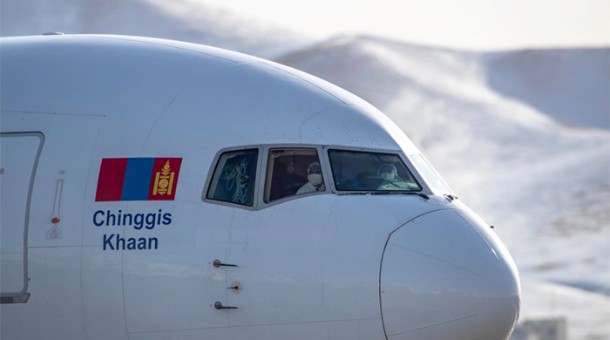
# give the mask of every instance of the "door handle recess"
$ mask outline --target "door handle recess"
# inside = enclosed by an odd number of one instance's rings
[[[232,306],[223,306],[223,304],[221,302],[217,301],[214,304],[214,308],[218,310],[229,309],[238,309],[238,307]]]
[[[236,267],[238,266],[234,264],[230,264],[222,263],[219,259],[215,259],[213,262],[213,266],[217,268],[222,267],[220,266],[227,267]]]

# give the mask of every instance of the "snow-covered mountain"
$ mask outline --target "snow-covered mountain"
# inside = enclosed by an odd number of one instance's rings
[[[610,102],[608,98],[610,91],[610,48],[574,48],[572,49],[523,50],[487,54],[485,60],[485,66],[487,70],[487,84],[494,90],[506,96],[520,100],[566,124],[610,129]]]
[[[463,201],[493,225],[512,253],[523,276],[523,317],[563,316],[567,318],[570,339],[610,339],[610,307],[610,65],[610,48],[537,50],[479,53],[427,47],[363,36],[345,36],[323,41],[315,41],[249,19],[197,0],[137,0],[129,1],[107,0],[1,0],[0,34],[4,36],[60,31],[68,33],[103,33],[154,36],[214,45],[269,58],[319,76],[360,96],[379,108],[400,126],[427,156]]]

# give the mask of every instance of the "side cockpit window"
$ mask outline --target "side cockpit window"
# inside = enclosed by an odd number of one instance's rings
[[[253,206],[254,198],[254,192],[258,154],[258,149],[246,149],[248,150],[229,151],[222,154],[219,158],[214,171],[206,196],[208,199],[248,206]]]
[[[448,194],[453,192],[446,183],[436,171],[421,154],[415,154],[410,156],[416,168],[421,175],[434,192]]]
[[[321,192],[326,190],[318,153],[316,149],[310,148],[278,148],[269,150],[265,187],[265,193],[264,198],[267,203],[286,197],[308,193]]]
[[[391,192],[422,191],[421,187],[397,154],[341,150],[329,150],[329,157],[334,179],[336,189],[339,191],[366,192]]]

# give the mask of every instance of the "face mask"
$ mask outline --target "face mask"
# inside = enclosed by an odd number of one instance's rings
[[[323,183],[322,175],[320,174],[309,174],[308,176],[308,180],[312,185],[317,186]]]
[[[393,173],[388,172],[386,173],[382,173],[380,174],[380,178],[384,180],[390,181],[394,180],[394,176]]]

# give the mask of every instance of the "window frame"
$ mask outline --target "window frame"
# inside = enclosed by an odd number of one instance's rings
[[[434,192],[426,181],[420,174],[413,161],[400,149],[386,149],[357,147],[341,145],[285,144],[264,144],[236,146],[219,149],[214,156],[208,170],[201,198],[203,202],[207,203],[253,211],[260,210],[276,205],[313,195],[333,194],[338,195],[371,194],[379,193],[372,191],[340,191],[335,187],[334,176],[330,162],[329,150],[333,149],[341,151],[363,152],[389,154],[397,155],[413,177],[421,187],[421,191],[410,191],[432,195]],[[272,149],[315,149],[321,166],[325,187],[325,191],[314,192],[298,195],[291,195],[268,202],[265,201],[265,196],[269,155]],[[207,198],[207,193],[210,188],[215,169],[222,155],[227,152],[243,151],[258,149],[257,167],[253,197],[253,205],[250,206]],[[409,191],[384,191],[380,193],[399,195]]]
[[[349,147],[338,145],[329,145],[324,147],[324,151],[325,163],[331,176],[330,184],[332,189],[332,192],[338,195],[371,194],[394,194],[398,195],[408,193],[417,193],[432,194],[431,189],[425,180],[420,175],[411,159],[400,149],[389,149],[369,148]],[[332,150],[354,152],[375,153],[396,155],[407,169],[420,187],[422,190],[414,191],[380,191],[364,190],[346,191],[338,190],[335,185],[334,174],[330,160],[329,150],[330,152]]]
[[[261,153],[263,148],[259,145],[246,145],[244,146],[230,147],[221,149],[217,151],[212,161],[207,174],[205,183],[201,197],[202,201],[208,203],[231,207],[235,207],[248,210],[258,210],[260,203],[259,197],[262,160],[263,157]],[[250,150],[257,150],[256,172],[254,182],[254,190],[252,196],[252,206],[225,201],[218,200],[213,198],[208,198],[208,192],[211,188],[215,171],[220,159],[225,153],[245,151]]]
[[[264,146],[265,158],[264,167],[265,175],[263,181],[261,184],[261,194],[260,201],[262,206],[270,206],[306,196],[332,193],[328,184],[330,172],[328,170],[325,163],[327,161],[324,155],[324,148],[322,145],[300,144],[270,144]],[[276,199],[272,201],[267,201],[267,181],[269,178],[269,165],[271,151],[276,149],[295,150],[315,150],[321,167],[325,188],[323,191],[319,191],[301,194],[297,195],[297,194],[290,195]],[[271,171],[271,179],[273,175]]]

